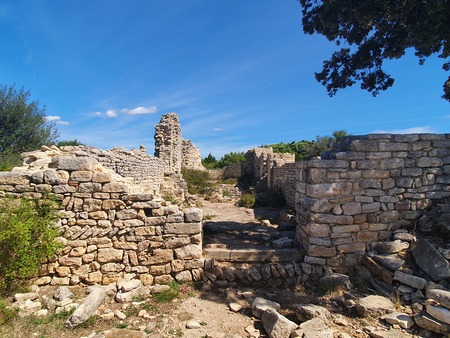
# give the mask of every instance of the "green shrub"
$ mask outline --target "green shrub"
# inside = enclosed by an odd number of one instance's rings
[[[23,163],[22,162],[21,157],[19,153],[2,153],[4,154],[0,154],[0,171],[11,171],[14,167],[19,166]]]
[[[80,142],[76,139],[73,140],[64,140],[58,141],[57,146],[57,147],[70,146],[82,146],[86,145]]]
[[[168,303],[172,301],[174,299],[179,297],[180,296],[179,285],[177,282],[174,281],[168,285],[170,288],[164,291],[156,293],[153,294],[153,298],[155,302],[160,304],[164,303]]]
[[[16,308],[10,308],[2,301],[0,301],[0,325],[4,325],[6,324],[16,317],[18,313],[18,309]]]
[[[22,198],[6,198],[0,199],[0,290],[7,291],[14,285],[20,285],[23,280],[37,275],[40,264],[49,257],[55,254],[61,246],[53,240],[58,236],[59,232],[54,226],[56,220],[57,206],[55,200],[46,195],[43,199],[30,200]]]
[[[208,194],[212,189],[214,185],[208,172],[203,170],[186,169],[182,171],[183,177],[187,184],[188,192],[191,194]]]
[[[251,194],[244,194],[240,199],[237,204],[241,207],[252,208],[254,205],[256,200],[254,196]]]

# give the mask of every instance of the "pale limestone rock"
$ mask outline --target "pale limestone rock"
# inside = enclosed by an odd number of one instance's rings
[[[429,275],[435,282],[439,282],[441,280],[450,278],[450,264],[425,238],[419,238],[411,250],[414,257],[415,261],[419,267]]]
[[[449,334],[450,332],[450,325],[449,325],[438,320],[429,315],[426,311],[422,311],[421,313],[417,314],[414,318],[415,321],[417,325],[421,327],[440,334]]]
[[[329,321],[331,318],[331,314],[327,308],[318,305],[310,304],[295,304],[294,307],[296,314],[297,319],[301,322],[303,322],[309,320],[313,318],[320,318],[324,320],[325,321]]]
[[[194,223],[201,222],[203,219],[203,210],[199,208],[191,208],[184,211],[184,221],[187,223]]]
[[[371,295],[365,297],[358,300],[356,307],[358,314],[363,317],[374,317],[396,311],[395,306],[390,300],[384,297],[375,295]]]
[[[201,328],[201,324],[197,321],[195,320],[189,320],[186,324],[186,328],[191,329],[197,329]]]
[[[325,321],[321,318],[313,318],[299,325],[298,329],[295,330],[291,337],[314,338],[333,338],[333,330],[327,326]]]
[[[122,280],[117,283],[117,289],[120,291],[125,293],[142,286],[141,280],[133,279],[131,280]]]
[[[398,240],[394,240],[396,241],[384,242],[380,242],[376,243],[375,248],[375,249],[381,253],[390,254],[392,254],[400,252],[409,248],[409,243]]]
[[[235,312],[239,312],[243,307],[242,305],[238,303],[233,302],[229,304],[229,307],[231,311]]]
[[[448,308],[446,309],[450,309],[450,291],[446,290],[443,290],[435,288],[431,289],[431,288],[426,291],[426,297],[433,300],[442,306]]]
[[[64,326],[70,327],[74,327],[83,323],[92,316],[97,309],[103,301],[106,295],[106,288],[96,286],[91,292],[85,299],[83,302],[67,320]]]
[[[412,327],[415,323],[412,317],[404,313],[397,312],[393,312],[381,318],[384,320],[389,323],[394,325],[394,324],[398,325],[402,328],[404,329],[408,329]]]
[[[292,333],[293,333],[298,326],[297,324],[291,321],[273,309],[269,308],[263,312],[261,319],[263,326],[265,330],[271,338],[289,338]]]
[[[119,291],[116,296],[115,298],[117,302],[121,303],[130,302],[136,297],[140,296],[144,296],[150,294],[150,291],[148,287],[144,286],[139,287],[131,290],[127,292],[125,292]]]
[[[111,248],[104,248],[98,250],[98,254],[97,259],[99,263],[116,262],[122,261],[123,256],[123,252],[124,251]]]
[[[56,301],[62,301],[66,299],[71,298],[73,297],[73,293],[71,292],[67,286],[59,286],[53,297]]]
[[[431,305],[432,304],[426,304],[426,309],[427,313],[438,320],[450,325],[450,310],[444,307]]]
[[[426,286],[427,282],[426,280],[420,277],[415,276],[404,273],[400,271],[396,271],[394,274],[394,279],[412,287],[416,289],[422,289]]]
[[[256,297],[258,298],[255,298],[252,304],[252,311],[253,315],[257,318],[261,318],[262,314],[268,309],[272,309],[275,311],[279,311],[280,309],[280,304],[260,297]]]
[[[53,157],[51,166],[60,170],[79,171],[93,171],[94,167],[97,162],[96,160],[90,157],[80,157],[64,156],[59,156]]]
[[[31,300],[31,301],[35,300],[39,298],[39,294],[35,292],[29,292],[27,293],[16,293],[14,296],[14,301],[20,302],[24,302],[27,300]]]

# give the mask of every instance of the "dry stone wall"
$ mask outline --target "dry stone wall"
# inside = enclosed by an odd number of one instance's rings
[[[371,135],[346,138],[341,145],[341,149],[328,154],[326,159],[297,163],[296,205],[298,226],[297,235],[307,252],[307,259],[314,261],[316,265],[327,265],[336,270],[344,270],[356,264],[361,254],[367,250],[370,243],[385,240],[390,237],[393,231],[401,227],[412,226],[423,215],[423,211],[437,200],[450,196],[450,134],[416,134],[406,135],[375,134]]]
[[[296,163],[288,163],[281,166],[274,166],[271,173],[272,177],[270,189],[273,190],[281,190],[284,197],[287,205],[293,208],[295,207],[296,183],[296,177],[297,167]]]
[[[130,150],[123,148],[114,148],[109,151],[91,147],[81,146],[75,147],[62,147],[61,151],[71,152],[75,152],[80,155],[85,153],[94,158],[105,168],[109,168],[121,176],[126,177],[133,178],[133,182],[140,185],[142,189],[149,193],[156,195],[160,195],[160,190],[164,182],[164,165],[159,159],[147,154],[144,148],[140,150]]]
[[[71,153],[61,152],[56,148],[27,154],[25,165],[10,172],[0,172],[0,195],[28,196],[34,198],[42,198],[42,191],[51,191],[61,202],[61,206],[59,227],[62,235],[59,239],[65,246],[56,259],[47,263],[42,266],[37,284],[76,284],[80,282],[91,284],[95,283],[108,284],[126,276],[139,278],[146,285],[169,282],[173,279],[189,281],[195,279],[201,279],[204,261],[202,257],[202,211],[195,208],[184,210],[146,192],[139,186],[117,174],[112,170],[104,168],[94,157],[88,156],[87,152],[77,151]]]

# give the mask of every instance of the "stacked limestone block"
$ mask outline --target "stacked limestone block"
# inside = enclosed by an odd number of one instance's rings
[[[76,284],[80,282],[91,284],[95,283],[108,284],[121,278],[126,274],[133,274],[145,284],[168,282],[173,279],[182,280],[192,280],[192,271],[197,274],[203,268],[202,249],[202,212],[199,208],[182,211],[177,206],[156,198],[150,194],[139,192],[140,188],[111,172],[102,168],[94,158],[87,156],[69,156],[53,154],[50,158],[43,156],[36,156],[39,165],[17,168],[12,172],[0,172],[0,189],[4,195],[26,195],[39,199],[43,190],[50,191],[61,201],[60,222],[61,235],[60,241],[66,246],[56,259],[42,266],[37,284]]]
[[[384,134],[375,134],[364,136],[346,138],[346,145],[340,151],[329,154],[328,159],[307,161],[298,164],[296,191],[296,206],[298,226],[297,236],[302,242],[307,252],[307,256],[321,258],[321,263],[336,269],[345,270],[356,263],[359,256],[366,251],[369,243],[385,240],[391,236],[393,231],[404,226],[409,226],[422,216],[424,210],[438,200],[450,195],[450,134],[435,135],[429,134],[396,135]]]

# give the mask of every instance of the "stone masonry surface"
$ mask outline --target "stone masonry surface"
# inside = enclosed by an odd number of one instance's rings
[[[302,243],[309,257],[321,258],[323,264],[331,267],[335,270],[345,270],[358,262],[358,257],[367,250],[370,243],[385,240],[390,237],[393,231],[402,227],[412,227],[425,210],[436,201],[450,196],[450,134],[411,134],[407,135],[373,134],[374,135],[346,137],[338,150],[327,154],[325,158],[298,163],[296,185],[297,237]]]
[[[25,165],[10,172],[0,172],[0,195],[20,195],[41,199],[43,191],[50,191],[61,201],[60,220],[58,225],[61,231],[60,240],[65,246],[56,259],[42,265],[37,284],[75,284],[82,282],[89,284],[108,284],[123,278],[125,274],[137,277],[146,285],[169,282],[174,279],[189,281],[201,274],[204,262],[202,258],[202,210],[194,208],[183,210],[143,190],[141,186],[134,184],[132,180],[122,177],[110,169],[105,168],[92,156],[88,156],[88,152],[77,149],[62,151],[55,147],[49,148],[43,146],[43,150],[25,154]]]

